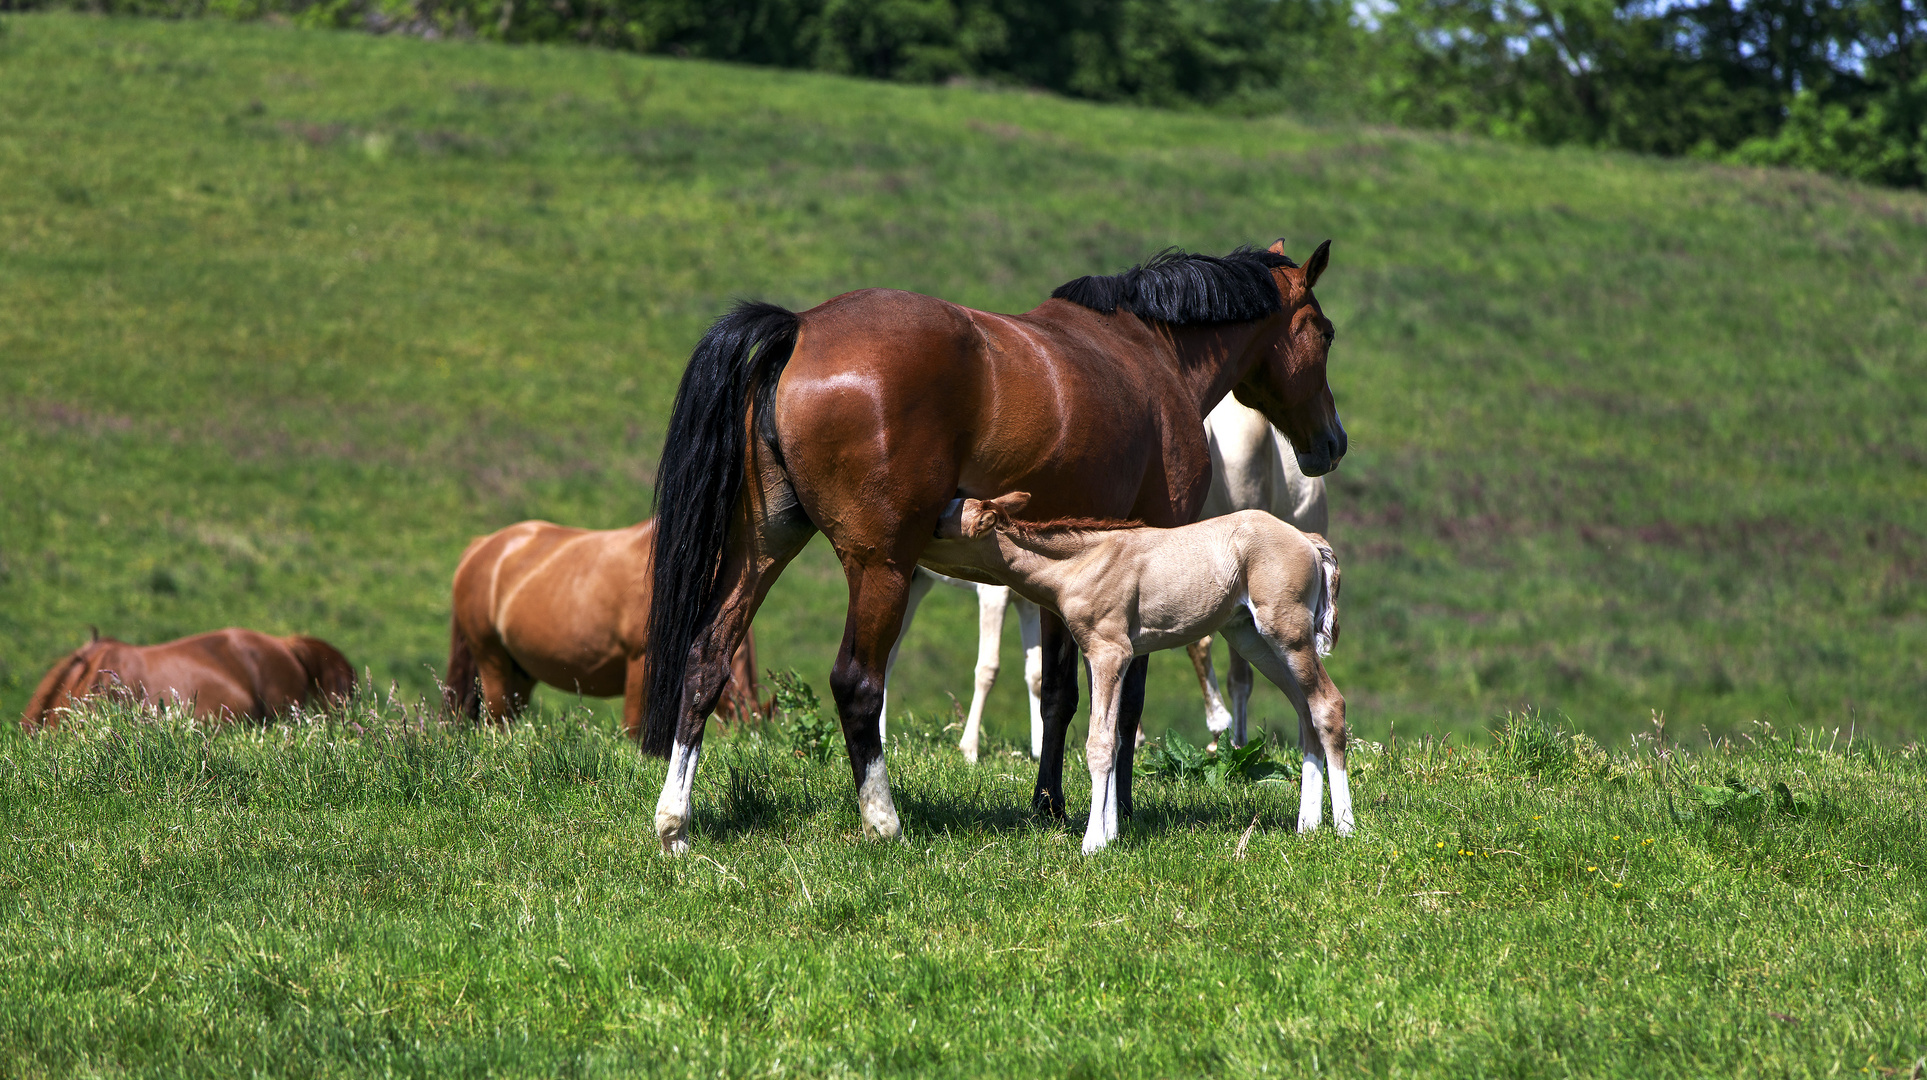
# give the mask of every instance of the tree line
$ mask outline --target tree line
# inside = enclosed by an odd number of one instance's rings
[[[155,15],[289,16],[310,25],[464,34],[515,42],[574,41],[622,49],[817,70],[920,83],[967,79],[1036,87],[1091,100],[1375,120],[1529,140],[1804,167],[1886,185],[1927,185],[1927,0],[717,0],[0,0],[0,9],[59,6]]]

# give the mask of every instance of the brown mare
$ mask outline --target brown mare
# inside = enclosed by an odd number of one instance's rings
[[[1104,517],[1172,527],[1196,520],[1212,473],[1202,419],[1228,392],[1260,411],[1288,437],[1307,476],[1330,472],[1347,445],[1325,374],[1333,329],[1311,292],[1328,261],[1328,241],[1301,268],[1284,256],[1282,240],[1267,251],[1240,250],[1222,258],[1170,252],[1120,275],[1077,279],[1025,315],[987,314],[921,295],[882,289],[844,294],[800,315],[768,304],[742,304],[713,325],[694,351],[679,388],[657,477],[658,545],[647,671],[650,693],[644,749],[671,759],[655,822],[665,852],[686,851],[691,792],[706,718],[723,691],[729,658],[775,578],[818,529],[827,534],[844,569],[850,595],[846,627],[831,679],[867,834],[887,838],[900,832],[877,734],[887,661],[901,626],[909,580],[950,500],[1028,490],[1035,518]],[[1061,816],[1064,737],[1076,704],[1076,647],[1061,620],[1046,613],[1043,630],[1045,739],[1034,798],[1038,810]],[[1141,656],[1130,663],[1120,697],[1120,778],[1127,778],[1147,663]],[[981,570],[929,563],[937,572],[985,582]]]
[[[588,530],[526,520],[470,542],[453,578],[451,645],[447,681],[450,708],[474,720],[485,714],[496,723],[512,720],[526,707],[536,681],[588,697],[624,697],[624,731],[637,738],[643,714],[642,660],[647,629],[654,530],[653,520],[616,530]],[[726,716],[742,719],[769,711],[758,699],[753,637],[746,633],[731,665],[731,678],[723,706]]]
[[[59,727],[62,715],[87,697],[119,695],[146,704],[182,704],[202,719],[265,719],[294,707],[339,702],[354,693],[355,673],[341,652],[320,639],[304,636],[274,637],[248,629],[230,628],[143,647],[98,637],[57,662],[39,684],[20,722],[28,732]]]

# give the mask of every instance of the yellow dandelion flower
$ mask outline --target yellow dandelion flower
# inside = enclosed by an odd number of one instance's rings
[[[1586,867],[1587,872],[1596,872],[1596,866],[1590,865]]]

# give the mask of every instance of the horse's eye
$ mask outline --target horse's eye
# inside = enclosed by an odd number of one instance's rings
[[[1335,341],[1336,332],[1334,327],[1324,330],[1324,337],[1328,347]]]

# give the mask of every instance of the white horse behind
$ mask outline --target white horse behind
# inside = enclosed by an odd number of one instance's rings
[[[1082,850],[1093,854],[1117,836],[1117,724],[1123,674],[1135,656],[1182,645],[1217,630],[1292,701],[1299,715],[1304,767],[1298,830],[1313,831],[1322,823],[1325,771],[1330,775],[1333,823],[1340,836],[1352,833],[1354,822],[1345,758],[1345,702],[1320,662],[1337,639],[1338,566],[1328,543],[1256,509],[1170,529],[1079,519],[1031,524],[1010,519],[1028,503],[1028,493],[1014,492],[994,500],[954,499],[939,522],[934,547],[946,565],[972,568],[1010,586],[1021,595],[1060,614],[1086,658],[1092,690],[1087,759],[1092,778],[1092,808]]]
[[[1287,438],[1259,413],[1227,395],[1204,421],[1212,459],[1212,481],[1199,520],[1221,517],[1245,510],[1263,510],[1305,532],[1328,536],[1329,514],[1325,479],[1304,475]],[[1229,709],[1219,691],[1211,658],[1209,636],[1187,647],[1206,702],[1206,726],[1213,736],[1209,748],[1216,749],[1219,738],[1229,729],[1233,747],[1246,744],[1248,705],[1253,686],[1252,666],[1235,648],[1231,650],[1228,674]]]
[[[1212,462],[1211,486],[1199,519],[1226,516],[1241,510],[1263,510],[1306,532],[1326,535],[1329,522],[1325,481],[1303,474],[1288,440],[1259,413],[1227,395],[1204,421]],[[1037,606],[1003,586],[981,584],[941,575],[920,567],[913,574],[899,636],[886,667],[885,701],[879,727],[887,724],[888,683],[918,606],[937,582],[976,592],[979,604],[979,647],[973,695],[959,747],[968,762],[979,760],[983,708],[1000,671],[1000,647],[1005,613],[1014,602],[1018,615],[1030,709],[1032,758],[1042,754],[1040,623]],[[1186,647],[1206,702],[1206,722],[1212,750],[1228,729],[1235,747],[1246,743],[1248,704],[1253,685],[1252,665],[1233,649],[1228,674],[1229,708],[1220,692],[1210,653],[1211,639],[1207,637]],[[1138,742],[1146,738],[1140,726]]]

